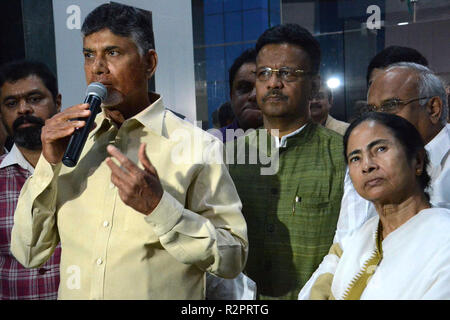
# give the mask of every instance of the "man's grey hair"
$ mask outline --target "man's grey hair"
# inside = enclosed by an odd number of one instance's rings
[[[428,67],[418,64],[410,62],[399,62],[390,65],[383,70],[389,71],[395,68],[404,68],[412,70],[418,75],[418,91],[419,97],[439,97],[442,102],[442,110],[440,120],[441,124],[445,126],[447,122],[448,112],[448,103],[447,96],[444,84],[442,80],[432,71]],[[418,102],[424,108],[429,100],[429,99],[423,99]]]

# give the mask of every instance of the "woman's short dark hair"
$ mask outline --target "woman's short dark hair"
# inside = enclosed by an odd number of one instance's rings
[[[110,30],[113,34],[124,37],[131,37],[138,48],[141,55],[154,48],[154,38],[151,17],[150,13],[141,9],[117,3],[111,2],[99,6],[89,13],[82,26],[81,31],[84,37],[106,28]]]
[[[311,62],[311,68],[310,72],[317,75],[319,72],[321,56],[321,52],[319,43],[308,30],[296,24],[281,24],[268,29],[258,38],[255,48],[257,53],[266,45],[271,44],[282,44],[284,43],[296,45],[300,47],[307,52]]]
[[[344,146],[344,155],[346,162],[348,162],[347,153],[347,148],[349,137],[352,131],[360,124],[367,121],[374,121],[388,128],[393,135],[403,148],[408,162],[410,162],[415,158],[417,154],[422,153],[424,154],[422,174],[418,177],[418,181],[428,200],[429,200],[429,195],[425,190],[429,187],[430,181],[430,177],[427,171],[427,167],[429,163],[429,160],[422,137],[415,127],[407,120],[397,115],[379,112],[367,112],[352,122],[345,132],[343,140]]]

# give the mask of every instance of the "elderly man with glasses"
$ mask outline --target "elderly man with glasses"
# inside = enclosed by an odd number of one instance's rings
[[[255,150],[258,155],[279,154],[278,171],[271,175],[261,175],[264,162],[254,164],[250,161],[230,164],[229,169],[243,204],[243,213],[247,222],[250,247],[245,273],[257,283],[258,299],[296,299],[299,291],[317,267],[332,244],[344,189],[344,180],[346,167],[343,155],[342,136],[310,121],[309,102],[319,89],[320,48],[318,42],[306,29],[294,24],[286,24],[267,29],[256,43],[256,98],[263,115],[264,129],[256,131],[238,139],[236,145],[245,144],[246,158]],[[268,151],[266,147],[268,141],[272,148]]]

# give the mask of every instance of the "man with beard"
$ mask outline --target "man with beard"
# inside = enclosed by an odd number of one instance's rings
[[[228,141],[243,135],[249,129],[255,129],[263,125],[261,110],[258,108],[256,100],[255,81],[256,59],[256,53],[255,49],[251,48],[244,51],[233,63],[229,70],[230,102],[235,118],[232,123],[219,129],[221,133],[221,137],[224,142]]]
[[[10,251],[11,231],[13,226],[14,212],[21,189],[27,179],[33,172],[41,153],[42,146],[40,135],[46,119],[50,118],[60,110],[61,102],[61,96],[58,92],[56,79],[46,66],[37,62],[22,61],[9,63],[0,70],[0,110],[3,123],[9,135],[13,137],[14,143],[10,152],[0,157],[0,221],[0,299],[56,299],[59,282],[59,272],[60,246],[56,249],[50,260],[39,268],[25,269],[13,256]]]

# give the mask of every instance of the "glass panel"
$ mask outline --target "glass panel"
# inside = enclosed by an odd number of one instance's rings
[[[281,0],[216,0],[212,1],[206,0],[192,0],[195,69],[197,108],[197,119],[202,122],[203,129],[212,128],[212,113],[223,103],[229,100],[229,93],[228,70],[236,58],[246,49],[254,46],[259,35],[268,28],[281,22]]]

